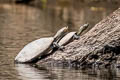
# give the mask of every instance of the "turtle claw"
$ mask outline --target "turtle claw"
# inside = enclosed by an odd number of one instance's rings
[[[60,46],[59,49],[59,50],[64,51],[65,47],[64,46]]]
[[[73,39],[77,40],[80,39],[80,36],[77,36],[76,33],[73,37]]]
[[[53,47],[58,49],[62,51],[66,48],[64,46],[60,46],[58,43],[54,42],[53,45]]]

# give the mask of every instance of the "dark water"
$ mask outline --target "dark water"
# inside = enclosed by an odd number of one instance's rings
[[[118,5],[110,3],[109,4],[105,3],[95,4],[83,4],[78,2],[68,3],[67,4],[69,5],[64,5],[60,1],[60,4],[52,3],[51,3],[47,6],[44,5],[38,8],[37,6],[27,6],[23,5],[7,4],[0,4],[0,80],[115,80],[120,78],[120,70],[118,69],[107,69],[97,70],[93,69],[87,70],[78,70],[67,68],[44,68],[31,65],[27,65],[21,64],[23,65],[18,64],[14,64],[14,59],[17,54],[25,45],[34,40],[38,39],[42,37],[51,36],[53,36],[57,30],[64,26],[68,25],[70,31],[78,29],[80,25],[84,24],[84,23],[88,22],[90,23],[90,27],[89,29],[102,19],[104,18],[116,9],[117,9]]]

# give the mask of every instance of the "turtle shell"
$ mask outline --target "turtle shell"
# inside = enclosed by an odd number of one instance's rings
[[[59,42],[58,45],[63,46],[70,42],[73,37],[76,33],[77,32],[71,32],[69,33],[62,38]]]
[[[23,63],[27,62],[31,62],[32,60],[37,58],[43,55],[44,54],[46,53],[43,53],[50,49],[51,46],[54,40],[54,38],[53,37],[49,37],[47,38],[41,38],[37,40],[33,41],[25,46],[18,54],[15,59],[15,61]]]

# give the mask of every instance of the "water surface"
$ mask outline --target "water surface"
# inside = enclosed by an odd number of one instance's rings
[[[68,5],[63,5],[59,4],[49,3],[49,5],[40,7],[27,5],[4,4],[0,4],[0,80],[115,80],[120,78],[120,71],[116,69],[112,69],[94,70],[80,70],[65,68],[51,68],[39,67],[34,65],[14,64],[14,59],[15,57],[18,53],[25,45],[34,40],[38,39],[42,37],[54,36],[57,30],[64,26],[69,26],[69,31],[74,31],[78,29],[81,25],[89,21],[90,25],[90,26],[88,30],[98,22],[102,19],[104,18],[116,9],[117,9],[118,6],[113,4],[108,4],[102,3],[97,5],[95,4],[87,4],[76,2],[73,3]]]

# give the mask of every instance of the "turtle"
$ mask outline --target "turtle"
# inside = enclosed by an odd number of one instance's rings
[[[54,37],[46,37],[35,40],[26,45],[18,54],[15,58],[15,62],[18,63],[36,63],[37,62],[39,57],[44,56],[42,55],[46,54],[54,48],[58,47],[59,49],[60,47],[57,43],[57,41],[61,38],[67,33],[68,27],[64,27],[58,31]]]
[[[88,23],[87,23],[83,25],[79,28],[78,32],[70,32],[63,37],[58,43],[59,46],[64,46],[70,42],[76,39],[79,39],[81,33],[85,30],[86,30],[89,25]]]

